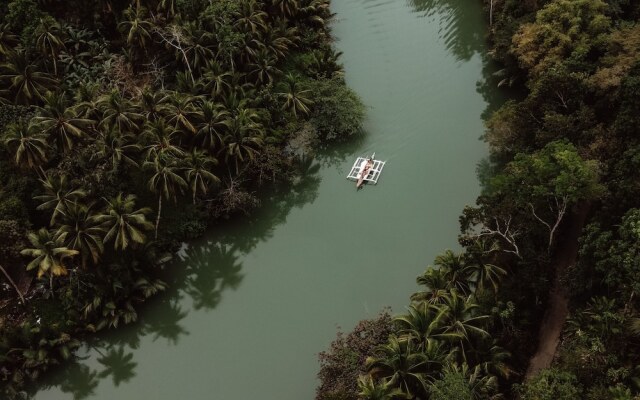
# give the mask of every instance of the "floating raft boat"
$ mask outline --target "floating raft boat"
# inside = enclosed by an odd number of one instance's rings
[[[384,161],[377,160],[373,159],[373,166],[369,170],[367,174],[364,178],[364,182],[372,182],[376,184],[385,165]],[[366,164],[368,158],[360,157],[357,158],[350,171],[347,178],[354,181],[358,181],[360,177],[360,173]]]

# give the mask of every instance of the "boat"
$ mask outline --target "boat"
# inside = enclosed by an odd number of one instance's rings
[[[385,162],[380,160],[375,160],[375,152],[371,156],[365,157],[358,157],[354,163],[347,177],[347,178],[356,182],[356,188],[361,188],[365,182],[371,182],[377,185],[377,182],[384,166],[385,166]]]

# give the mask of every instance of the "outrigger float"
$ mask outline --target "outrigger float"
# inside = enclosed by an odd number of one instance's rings
[[[359,188],[366,182],[372,182],[376,185],[386,162],[379,160],[375,160],[375,152],[371,156],[366,158],[362,157],[357,158],[352,167],[346,179],[348,179],[356,181],[356,187]]]

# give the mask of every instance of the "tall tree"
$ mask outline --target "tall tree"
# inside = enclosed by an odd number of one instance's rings
[[[472,300],[471,296],[465,298],[461,296],[453,289],[451,295],[446,298],[440,309],[443,315],[438,317],[442,322],[440,333],[448,335],[449,339],[457,343],[457,349],[463,361],[467,363],[467,350],[475,338],[486,338],[490,334],[485,330],[489,316],[481,314],[479,305]]]
[[[154,160],[157,158],[168,154],[175,157],[182,157],[184,152],[178,143],[179,136],[179,132],[171,126],[166,123],[164,119],[160,119],[146,124],[142,135],[144,145],[145,161]]]
[[[98,149],[95,156],[110,162],[112,171],[116,170],[123,164],[136,168],[139,167],[137,157],[143,148],[135,141],[137,139],[131,134],[122,132],[115,127],[105,128],[100,130],[96,139],[95,143]]]
[[[293,75],[289,74],[286,78],[284,85],[284,91],[277,93],[284,101],[282,108],[292,113],[296,118],[298,114],[307,115],[310,111],[310,106],[314,102],[307,97],[310,95],[310,90],[301,89],[296,79]]]
[[[97,217],[98,221],[103,224],[106,231],[104,238],[105,243],[113,240],[115,249],[124,250],[137,244],[144,244],[146,240],[144,231],[153,229],[153,224],[146,220],[146,215],[152,211],[148,208],[142,208],[136,209],[135,202],[136,198],[135,195],[124,195],[121,193],[114,198],[106,200],[106,206],[105,213],[101,214]]]
[[[467,264],[464,253],[457,254],[448,249],[445,252],[437,256],[434,261],[434,264],[442,269],[444,275],[451,287],[456,289],[460,294],[467,295],[471,293],[472,275],[472,271]]]
[[[210,184],[220,182],[219,178],[211,172],[212,167],[217,164],[217,160],[203,152],[197,150],[193,150],[185,161],[185,167],[184,167],[186,180],[192,193],[192,201],[195,206],[196,202],[196,197],[199,192],[204,196],[207,192]]]
[[[137,129],[142,117],[136,105],[126,98],[117,90],[114,90],[101,96],[97,101],[97,105],[102,114],[102,119],[99,126],[114,126],[123,132],[129,131]]]
[[[40,100],[44,98],[46,92],[56,86],[58,82],[52,75],[39,70],[37,65],[28,59],[24,51],[18,51],[9,53],[5,62],[0,63],[0,82],[4,82],[5,89],[0,90],[0,95],[9,98],[13,98],[15,103],[27,105]]]
[[[197,120],[195,125],[196,133],[194,140],[197,147],[204,150],[212,151],[216,150],[224,145],[224,139],[230,124],[230,113],[222,107],[212,102],[205,101],[199,105],[197,113]]]
[[[161,217],[162,205],[162,198],[171,199],[175,200],[178,195],[182,193],[184,188],[188,186],[186,181],[180,176],[178,163],[177,159],[169,154],[158,155],[153,161],[145,161],[145,167],[151,170],[153,174],[149,180],[149,186],[150,190],[158,194],[158,208],[155,229],[155,235],[157,240],[158,230]]]
[[[146,51],[148,44],[152,39],[153,23],[146,19],[147,11],[144,7],[138,6],[136,8],[130,7],[123,12],[124,20],[118,24],[118,28],[126,37],[127,44],[135,51]]]
[[[47,154],[48,146],[45,137],[36,129],[22,120],[18,121],[7,126],[5,134],[3,138],[6,145],[14,149],[15,153],[14,160],[19,167],[34,168],[42,166],[47,160]]]
[[[484,238],[480,238],[473,241],[471,245],[467,247],[466,257],[467,265],[472,277],[476,291],[483,292],[489,287],[493,288],[494,293],[497,293],[499,283],[503,277],[507,274],[506,270],[491,263],[487,262],[487,257],[490,257],[492,253],[499,251],[499,246],[495,240]]]
[[[21,254],[34,258],[27,266],[27,270],[38,269],[37,275],[39,279],[42,275],[49,274],[50,288],[53,293],[53,276],[67,275],[67,267],[66,260],[78,254],[78,251],[67,248],[64,244],[64,234],[60,235],[56,235],[45,228],[42,228],[36,232],[31,232],[26,236],[33,247],[21,250]]]
[[[69,107],[62,93],[53,93],[49,92],[44,98],[45,106],[37,108],[37,116],[33,118],[35,125],[55,143],[60,151],[64,152],[68,152],[72,150],[76,142],[87,136],[88,131],[94,123],[92,120],[79,117],[75,109]]]
[[[234,117],[230,123],[227,135],[224,140],[225,147],[220,151],[224,155],[226,163],[233,162],[236,172],[239,173],[241,164],[253,158],[263,145],[262,132],[264,128],[257,120],[257,113],[249,109],[242,108]]]
[[[44,189],[44,194],[36,196],[33,198],[42,202],[37,208],[39,210],[47,210],[54,209],[49,223],[53,226],[56,222],[57,218],[66,213],[69,208],[80,200],[86,197],[88,193],[85,190],[72,186],[66,175],[47,174],[44,178],[40,180]]]
[[[370,374],[377,377],[386,378],[394,382],[396,386],[413,398],[418,395],[425,393],[426,381],[426,377],[423,372],[426,361],[426,355],[416,348],[412,340],[398,338],[392,335],[387,343],[376,348],[374,356],[367,358],[366,364]]]
[[[58,228],[56,235],[62,237],[64,245],[69,248],[78,251],[81,257],[83,268],[86,268],[90,259],[96,265],[104,251],[103,238],[105,232],[104,228],[100,222],[99,217],[95,215],[89,207],[78,204],[74,204],[68,207],[62,219],[62,223]]]
[[[430,304],[441,304],[446,296],[448,295],[451,288],[451,284],[443,268],[435,268],[431,266],[428,266],[425,272],[416,279],[418,284],[426,287],[426,290],[414,293],[411,298],[413,301],[422,302],[426,302]]]
[[[8,24],[2,24],[0,27],[0,54],[5,56],[9,53],[14,51],[18,45],[19,41],[18,37],[12,32]]]
[[[50,57],[54,67],[54,75],[58,75],[57,63],[57,59],[61,50],[65,48],[64,37],[64,32],[59,24],[51,17],[44,17],[40,19],[35,31],[36,37],[36,46],[43,55]]]
[[[499,212],[517,209],[526,210],[532,219],[545,226],[548,232],[548,239],[547,243],[549,251],[554,243],[555,235],[569,208],[581,200],[593,200],[602,194],[603,188],[599,181],[598,162],[583,159],[573,145],[565,142],[554,141],[546,145],[543,149],[531,154],[519,153],[505,168],[504,172],[496,175],[490,182],[490,198],[497,200],[492,206]]]
[[[168,103],[166,107],[166,114],[165,114],[168,124],[172,125],[175,130],[184,132],[191,135],[197,131],[194,126],[196,114],[194,103],[196,99],[190,95],[177,92],[168,93]]]

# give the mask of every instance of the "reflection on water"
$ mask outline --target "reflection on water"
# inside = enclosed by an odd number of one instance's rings
[[[133,361],[133,353],[125,351],[123,346],[119,346],[117,347],[111,347],[104,353],[98,349],[95,349],[100,356],[96,361],[103,366],[103,370],[97,375],[101,378],[111,377],[114,385],[117,387],[122,383],[130,380],[135,377],[135,370],[137,363]]]
[[[184,289],[185,293],[191,297],[195,310],[203,309],[208,310],[215,308],[219,303],[222,297],[222,292],[228,288],[235,290],[242,281],[243,277],[241,273],[242,266],[237,260],[237,249],[233,246],[228,246],[221,243],[213,243],[209,241],[204,245],[195,247],[193,252],[184,258],[188,267],[188,273]]]
[[[162,341],[168,345],[176,346],[189,332],[181,322],[186,318],[191,310],[213,310],[222,300],[224,291],[237,289],[243,281],[242,264],[239,259],[249,253],[261,242],[268,240],[276,226],[284,222],[289,212],[315,200],[321,180],[318,175],[321,163],[311,156],[301,157],[297,165],[299,176],[293,183],[274,187],[262,195],[261,202],[269,205],[252,216],[222,223],[207,235],[207,239],[184,245],[178,254],[178,266],[171,273],[169,290],[142,307],[139,321],[129,326],[122,327],[116,332],[109,332],[90,339],[84,350],[85,355],[78,356],[74,362],[47,378],[40,389],[59,388],[61,392],[71,394],[74,400],[90,398],[94,394],[101,380],[110,379],[115,388],[135,378],[137,363],[134,358],[134,351],[140,347],[141,338],[150,337],[154,341]],[[351,146],[338,146],[322,158],[324,162],[343,162]],[[240,224],[250,224],[253,229],[235,229]],[[27,398],[32,398],[37,392],[33,389]]]
[[[87,365],[78,363],[77,362],[64,368],[64,371],[59,380],[60,389],[65,393],[68,393],[72,395],[74,400],[79,400],[87,398],[94,394],[99,382],[98,372]]]
[[[467,0],[409,0],[409,2],[414,9],[425,17],[435,19],[439,25],[438,35],[444,42],[446,48],[457,57],[458,61],[468,61],[476,53],[483,52],[484,48],[484,35],[476,28],[479,17],[477,8],[470,8],[466,3]]]
[[[478,190],[472,167],[486,152],[477,139],[482,132],[481,112],[501,102],[489,78],[493,68],[484,54],[482,17],[479,2],[463,0],[333,0],[334,11],[338,12],[335,29],[344,58],[347,81],[363,98],[368,108],[367,134],[300,160],[300,178],[288,185],[276,185],[259,197],[263,206],[252,215],[217,224],[203,239],[184,245],[175,266],[162,272],[171,289],[141,307],[138,323],[92,338],[74,364],[49,377],[38,400],[131,398],[188,399],[312,399],[315,382],[316,360],[314,354],[323,349],[335,335],[335,323],[347,326],[384,306],[403,307],[413,287],[413,278],[436,253],[455,244],[457,216],[465,203],[473,202]],[[374,152],[390,162],[380,185],[358,192],[344,179],[355,156]],[[251,385],[246,385],[246,375],[251,375]],[[174,382],[190,382],[177,388]]]

